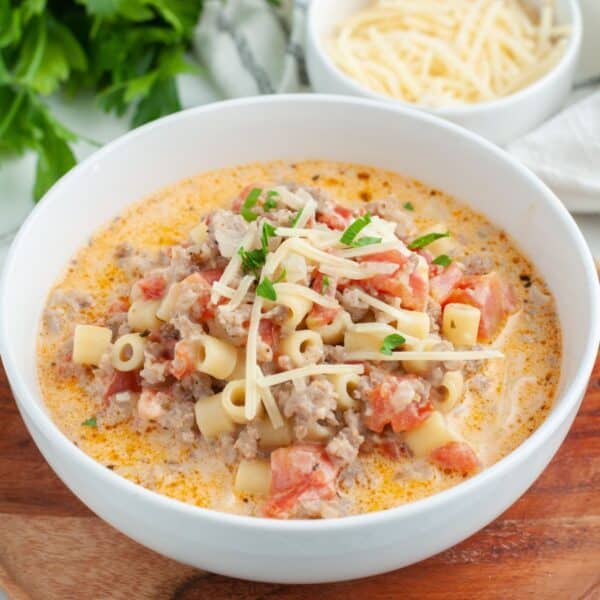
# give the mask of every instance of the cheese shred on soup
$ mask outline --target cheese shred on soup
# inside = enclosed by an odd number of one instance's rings
[[[205,173],[162,190],[131,208],[97,232],[74,259],[48,299],[38,343],[38,369],[43,395],[56,423],[77,446],[111,470],[147,488],[191,504],[222,511],[275,518],[328,518],[390,508],[444,490],[496,463],[536,429],[551,408],[559,376],[561,338],[553,300],[544,282],[508,237],[481,216],[438,191],[393,173],[352,164],[312,161],[289,164],[277,160]]]

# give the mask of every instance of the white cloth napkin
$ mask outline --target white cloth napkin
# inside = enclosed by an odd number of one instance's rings
[[[303,49],[307,0],[205,0],[202,17],[195,32],[195,52],[208,70],[215,84],[226,97],[240,97],[259,94],[295,92],[306,88],[308,81],[305,68]],[[580,0],[584,16],[585,29],[579,83],[565,110],[532,132],[510,144],[506,149],[540,176],[555,192],[570,210],[576,212],[600,212],[600,90],[600,63],[600,0]]]

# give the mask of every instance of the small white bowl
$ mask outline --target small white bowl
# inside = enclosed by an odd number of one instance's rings
[[[578,0],[556,0],[558,23],[571,25],[572,30],[565,52],[559,62],[545,75],[530,85],[506,97],[488,102],[439,108],[426,107],[391,98],[368,89],[347,75],[334,64],[324,45],[338,23],[371,3],[371,0],[316,0],[310,3],[308,14],[306,52],[307,67],[312,87],[316,92],[351,95],[380,100],[398,105],[410,106],[449,120],[475,132],[500,145],[504,145],[530,131],[556,113],[563,105],[572,88],[582,40],[582,19]]]
[[[153,122],[110,143],[69,172],[44,197],[21,228],[8,255],[0,287],[0,353],[21,414],[35,442],[50,465],[75,494],[98,515],[135,540],[176,560],[214,572],[254,580],[309,583],[357,578],[395,569],[416,562],[451,546],[483,527],[513,503],[541,473],[564,439],[582,399],[598,348],[600,299],[597,275],[587,246],[574,221],[552,192],[524,167],[495,146],[457,126],[421,112],[372,101],[337,96],[291,95],[244,99],[199,107]],[[451,489],[420,501],[385,511],[331,520],[288,522],[221,513],[178,502],[130,482],[91,459],[61,433],[44,406],[36,375],[36,336],[47,294],[71,258],[96,230],[130,204],[165,185],[203,171],[255,161],[275,159],[298,160],[316,158],[363,163],[403,173],[456,196],[484,214],[513,237],[538,268],[555,297],[563,334],[562,378],[555,405],[543,424],[516,450],[485,471]]]

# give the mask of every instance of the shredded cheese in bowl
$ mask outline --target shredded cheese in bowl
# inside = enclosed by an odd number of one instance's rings
[[[508,95],[531,84],[553,68],[564,54],[570,30],[570,26],[557,24],[554,0],[533,3],[522,0],[377,0],[366,8],[342,21],[329,43],[329,52],[335,63],[342,71],[370,90],[390,97],[425,106],[436,107],[491,101]]]

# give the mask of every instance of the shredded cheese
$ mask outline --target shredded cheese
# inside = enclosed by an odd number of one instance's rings
[[[274,429],[278,429],[284,425],[284,421],[276,401],[270,389],[267,387],[259,386],[259,393],[268,416]],[[263,379],[263,374],[259,366],[257,368],[257,374],[260,379]]]
[[[257,376],[257,352],[259,328],[263,303],[261,296],[256,296],[254,302],[251,313],[246,351],[245,390],[245,416],[249,421],[253,420],[256,416],[258,409]]]
[[[556,23],[554,0],[539,2],[536,10],[523,0],[421,0],[413,2],[406,0],[378,0],[340,22],[329,44],[330,53],[337,66],[359,83],[379,93],[406,101],[434,107],[462,103],[472,103],[492,100],[508,94],[527,85],[550,70],[564,52],[566,38],[570,33],[570,28]]]
[[[339,308],[339,303],[333,298],[320,294],[309,287],[293,283],[274,283],[274,288],[277,293],[290,294],[296,296],[301,296],[314,303],[329,308]]]
[[[407,251],[406,247],[401,240],[385,242],[375,244],[371,244],[366,246],[334,251],[336,256],[344,258],[354,258],[366,256],[373,254],[381,253],[396,250],[404,255]]]
[[[300,199],[304,201],[304,206],[302,207],[300,215],[296,223],[296,227],[304,227],[310,220],[314,218],[316,210],[317,205],[313,198],[306,191],[301,189],[296,194]]]
[[[223,273],[218,281],[219,286],[215,287],[213,283],[213,291],[211,295],[211,303],[216,304],[222,294],[217,290],[221,286],[227,286],[239,272],[242,262],[239,253],[240,248],[250,249],[256,238],[257,232],[257,227],[256,223],[251,223],[239,246],[227,265]]]
[[[247,275],[242,278],[238,287],[230,297],[230,302],[223,307],[224,310],[230,311],[236,309],[244,300],[249,290],[253,283],[255,278],[251,275]],[[229,292],[230,288],[226,288],[226,286],[219,285],[216,289],[226,297]],[[227,290],[227,294],[221,292],[226,289]]]
[[[404,309],[393,307],[378,299],[374,298],[362,290],[356,290],[359,299],[369,306],[389,315],[393,319],[397,321],[397,327],[401,332],[414,330],[415,316],[424,320],[423,314],[428,319],[427,314],[416,311],[409,311]],[[427,327],[427,333],[430,331]],[[422,336],[414,336],[417,337],[424,337]]]
[[[466,361],[485,360],[503,358],[504,354],[497,350],[474,350],[472,351],[404,351],[394,352],[390,355],[386,355],[378,352],[368,351],[352,352],[346,354],[346,359],[352,361],[361,361],[366,360],[379,361]]]
[[[364,365],[340,364],[319,364],[302,367],[273,375],[267,376],[258,381],[261,387],[268,387],[280,384],[291,380],[318,375],[330,375],[348,373],[362,374],[364,371]]]

